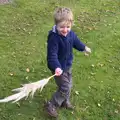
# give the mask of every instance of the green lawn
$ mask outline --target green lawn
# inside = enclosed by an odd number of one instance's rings
[[[39,80],[50,76],[51,74],[47,67],[46,62],[46,43],[48,31],[52,28],[53,24],[53,19],[52,15],[54,10],[57,6],[66,6],[72,8],[75,18],[75,24],[73,29],[76,33],[81,39],[87,45],[92,49],[92,54],[88,57],[84,56],[84,54],[74,50],[73,75],[73,87],[71,97],[71,102],[76,106],[74,111],[70,111],[62,109],[59,110],[59,120],[120,120],[120,1],[118,0],[52,0],[14,0],[12,4],[0,5],[0,72],[0,98],[3,98],[9,95],[14,94],[10,91],[15,88],[20,87],[21,84],[38,81]],[[4,103],[0,104],[0,120],[48,120],[50,119],[46,114],[43,106],[45,101],[49,100],[52,94],[56,89],[56,85],[52,79],[46,86],[41,93],[37,91],[33,99],[29,98],[26,100],[22,100],[15,104],[8,103]],[[27,67],[31,71],[29,72],[26,71]]]

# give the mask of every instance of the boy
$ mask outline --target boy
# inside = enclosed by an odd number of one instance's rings
[[[85,51],[83,52],[90,53],[91,51],[91,49],[86,46],[78,39],[76,35],[71,29],[71,28],[73,24],[73,15],[71,9],[63,7],[64,8],[57,8],[54,14],[54,18],[55,24],[53,27],[53,29],[49,32],[47,44],[47,59],[48,67],[51,71],[54,75],[54,73],[56,74],[55,79],[55,81],[58,87],[58,89],[54,94],[50,101],[46,104],[46,109],[48,114],[53,117],[57,117],[58,115],[56,107],[57,108],[62,106],[68,109],[73,109],[73,107],[70,102],[70,93],[72,85],[72,76],[71,69],[73,57],[72,47],[80,51]]]

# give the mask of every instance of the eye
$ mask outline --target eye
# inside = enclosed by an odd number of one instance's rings
[[[70,26],[67,26],[67,28],[70,28]]]
[[[65,28],[65,26],[60,26],[60,28]]]
[[[63,26],[61,26],[61,28],[66,28]]]

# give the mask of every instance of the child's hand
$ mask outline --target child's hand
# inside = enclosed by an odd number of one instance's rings
[[[55,70],[55,74],[56,76],[60,76],[62,74],[63,70],[60,69],[62,68],[56,68]]]
[[[91,49],[89,47],[85,46],[85,51],[84,51],[86,56],[87,56],[91,53]]]

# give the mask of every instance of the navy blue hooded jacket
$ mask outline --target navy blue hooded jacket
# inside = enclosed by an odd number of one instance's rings
[[[48,68],[52,71],[54,72],[56,68],[60,68],[64,71],[69,68],[71,67],[73,58],[73,53],[72,48],[74,48],[80,51],[84,51],[85,50],[85,46],[78,38],[75,33],[71,30],[66,37],[59,34],[58,33],[57,28],[56,30],[56,26],[53,26],[53,29],[50,31],[49,32],[47,44],[47,60]]]

